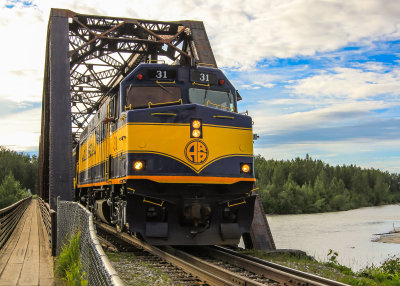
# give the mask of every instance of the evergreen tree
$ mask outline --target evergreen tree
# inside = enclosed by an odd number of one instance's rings
[[[0,183],[11,172],[16,180],[20,183],[23,188],[30,189],[33,194],[37,194],[38,188],[38,160],[37,156],[30,156],[26,154],[22,153],[15,152],[0,146]]]
[[[400,175],[372,169],[362,169],[354,165],[332,167],[319,160],[314,160],[307,154],[305,159],[296,158],[290,161],[267,160],[258,154],[255,158],[255,173],[257,181],[257,185],[260,189],[260,196],[266,213],[307,213],[346,210],[366,206],[400,202]]]
[[[15,180],[15,179],[12,173],[9,173],[3,180],[0,186],[0,209],[2,209],[13,204],[14,203],[28,196],[28,195],[27,191],[23,188],[21,186],[19,182]]]

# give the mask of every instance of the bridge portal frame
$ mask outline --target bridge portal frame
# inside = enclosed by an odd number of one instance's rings
[[[106,97],[116,92],[119,82],[141,62],[156,61],[161,57],[187,65],[194,60],[217,67],[203,23],[199,21],[166,22],[80,14],[64,9],[52,9],[48,25],[42,106],[42,121],[39,151],[39,194],[52,208],[56,210],[56,200],[58,196],[63,200],[73,200],[73,165],[70,151],[77,144],[80,135],[92,116]]]

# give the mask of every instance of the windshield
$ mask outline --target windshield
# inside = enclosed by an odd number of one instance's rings
[[[226,92],[216,91],[204,89],[200,89],[190,88],[189,91],[189,102],[194,103],[200,104],[219,109],[224,110],[234,111],[234,101],[233,96],[231,92]]]
[[[126,106],[131,108],[135,108],[152,107],[149,105],[153,105],[165,103],[172,103],[177,102],[181,100],[181,89],[178,87],[152,86],[129,86],[127,89]]]

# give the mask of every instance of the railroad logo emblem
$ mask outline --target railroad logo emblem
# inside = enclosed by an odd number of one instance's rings
[[[203,141],[199,140],[191,140],[186,146],[184,152],[187,159],[187,160],[196,165],[204,163],[207,160],[208,156],[208,149],[206,145]]]

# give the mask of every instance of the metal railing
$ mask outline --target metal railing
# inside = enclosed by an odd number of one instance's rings
[[[38,197],[39,205],[42,218],[43,221],[46,229],[47,235],[48,233],[49,244],[51,248],[52,256],[56,256],[57,240],[57,223],[56,212],[52,209],[51,209],[49,204],[45,202],[42,198]]]
[[[79,204],[75,202],[63,201],[57,201],[57,254],[59,254],[63,245],[76,233],[80,232],[80,238],[79,242],[80,246],[81,260],[82,267],[87,276],[88,284],[97,286],[104,285],[111,285],[120,286],[124,285],[117,273],[113,268],[102,248],[97,238],[95,227],[93,223],[93,218],[92,214]]]
[[[5,208],[0,210],[0,250],[4,246],[8,239],[11,235],[30,202],[31,202],[32,196],[30,196],[17,202]]]

